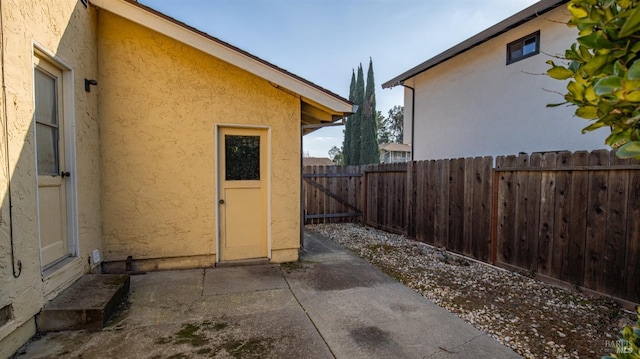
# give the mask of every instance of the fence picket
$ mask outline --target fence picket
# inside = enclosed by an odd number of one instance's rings
[[[418,200],[418,194],[419,192],[417,184],[418,172],[420,164],[414,161],[409,163],[407,179],[408,203],[406,211],[407,229],[407,235],[412,238],[417,238],[417,231],[418,213],[419,209],[418,204],[422,203],[422,201]]]
[[[437,189],[435,206],[436,210],[435,227],[435,244],[440,247],[446,247],[448,243],[448,228],[449,215],[450,165],[450,160],[441,160],[436,162],[439,175],[436,179]]]
[[[476,178],[476,186],[474,190],[473,228],[474,248],[474,258],[487,262],[491,260],[491,222],[493,203],[493,158],[489,156],[474,159],[474,170]]]
[[[587,222],[589,172],[585,171],[572,171],[571,176],[571,200],[570,205],[571,211],[569,235],[569,252],[566,259],[567,265],[565,273],[565,280],[570,283],[581,286],[584,285],[585,248],[586,240],[586,220]],[[574,152],[572,159],[573,166],[586,166],[589,162],[589,153],[585,151]]]
[[[464,194],[465,190],[464,185],[464,158],[459,158],[450,161],[449,186],[448,215],[447,231],[446,240],[446,247],[455,252],[463,253],[463,240],[464,214]]]
[[[628,300],[636,303],[640,303],[640,279],[640,236],[640,215],[640,171],[630,171],[629,178],[629,197],[627,213],[627,226],[626,230],[627,236],[627,242],[626,244],[627,250],[625,262],[625,277],[623,283],[625,289],[622,297]]]
[[[529,213],[529,199],[528,194],[529,178],[532,172],[526,171],[517,171],[513,174],[515,187],[514,189],[515,197],[513,205],[514,207],[514,257],[513,264],[521,268],[527,268],[531,264],[529,256],[530,251],[530,247],[533,243],[528,239]],[[530,167],[530,159],[528,154],[519,154],[517,158],[516,167],[526,169]]]
[[[567,280],[567,272],[571,264],[567,261],[570,249],[569,244],[569,230],[571,214],[571,173],[568,171],[558,171],[556,174],[555,199],[553,235],[553,242],[551,272],[554,278],[558,278],[562,280]],[[560,169],[572,167],[572,154],[569,152],[562,152],[558,154],[556,161],[556,167]]]
[[[513,171],[509,171],[500,173],[498,196],[499,200],[498,207],[497,246],[499,255],[497,259],[503,263],[513,265],[515,260],[514,255],[515,223],[514,212],[511,207],[514,202],[515,196],[514,176]],[[496,168],[509,167],[515,167],[517,160],[515,156],[505,156],[496,158]]]
[[[555,199],[555,182],[556,172],[546,171],[542,173],[540,199],[540,213],[538,243],[538,251],[537,272],[548,276],[552,275],[553,238]],[[542,155],[541,167],[550,167],[555,166],[557,157],[556,153],[546,153]]]
[[[527,237],[529,242],[528,247],[529,249],[527,266],[524,268],[537,270],[538,262],[540,214],[540,201],[542,182],[542,172],[536,171],[531,171],[529,174],[529,180],[527,189],[528,207],[526,212],[528,217],[527,228]],[[535,153],[530,156],[529,165],[530,169],[542,167],[543,160],[543,155],[539,153]]]
[[[618,278],[623,279],[624,275],[624,264],[626,253],[626,235],[627,209],[628,195],[627,191],[629,176],[629,171],[625,170],[608,171],[608,195],[606,207],[607,219],[603,258],[604,276],[607,278]],[[624,289],[624,280],[617,280],[613,281],[605,281],[604,286],[604,291],[617,296],[623,295]],[[615,152],[610,152],[609,165],[625,165],[629,164],[629,160],[620,159],[615,156]]]
[[[437,177],[439,177],[439,173],[437,167],[437,161],[434,160],[424,161],[427,166],[424,186],[425,188],[424,209],[425,216],[424,220],[425,222],[423,238],[425,242],[434,245],[436,244],[436,205],[437,207],[436,198],[436,194],[438,190],[437,185]]]
[[[604,289],[604,257],[603,259],[606,227],[607,182],[608,176],[606,170],[601,171],[594,171],[589,178],[588,197],[588,204],[586,228],[586,241],[585,272],[584,283],[585,287],[594,289],[600,291]],[[589,157],[589,165],[608,166],[609,154],[606,150],[598,150],[591,153]]]
[[[474,217],[473,204],[475,184],[475,173],[474,158],[464,158],[464,169],[462,174],[463,180],[463,188],[464,192],[463,199],[463,215],[462,219],[463,223],[462,238],[462,244],[461,253],[470,257],[474,257],[473,237],[474,225]]]

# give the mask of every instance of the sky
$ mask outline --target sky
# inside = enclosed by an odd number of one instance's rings
[[[370,57],[373,62],[377,108],[386,116],[394,105],[403,105],[403,89],[399,86],[392,89],[382,89],[381,84],[533,4],[539,0],[179,0],[137,0],[142,3],[248,52],[348,99],[352,71],[362,64],[365,77]],[[332,146],[341,147],[343,140],[343,126],[318,129],[303,137],[303,155],[313,157],[329,157],[328,152]]]

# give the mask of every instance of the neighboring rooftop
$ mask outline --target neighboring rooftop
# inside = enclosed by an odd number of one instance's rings
[[[411,152],[411,145],[407,144],[395,143],[389,143],[385,144],[382,144],[378,147],[382,150],[384,150],[390,152]]]
[[[303,166],[332,166],[336,164],[330,159],[325,157],[304,157],[303,160]]]

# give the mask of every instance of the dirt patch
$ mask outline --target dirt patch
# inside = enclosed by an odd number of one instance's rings
[[[229,323],[222,321],[205,321],[200,323],[192,323],[184,324],[179,331],[168,337],[161,337],[156,339],[154,343],[161,346],[182,346],[181,352],[172,355],[167,358],[175,359],[197,357],[224,358],[261,358],[270,357],[269,353],[272,348],[273,338],[258,336],[252,336],[246,337],[233,328]]]
[[[301,269],[303,267],[301,263],[296,261],[297,262],[292,262],[284,263],[280,264],[280,267],[284,270],[288,272],[290,272]]]
[[[200,327],[192,324],[188,324],[183,326],[181,330],[176,333],[176,338],[174,342],[177,344],[182,344],[187,343],[194,347],[199,347],[208,344],[210,340],[206,337],[204,332],[200,332]]]
[[[234,340],[228,341],[221,345],[221,348],[235,358],[262,358],[267,354],[271,346],[272,342],[271,338],[258,337],[256,338],[251,338],[247,340]]]

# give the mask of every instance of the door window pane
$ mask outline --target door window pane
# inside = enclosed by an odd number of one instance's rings
[[[225,135],[225,180],[260,180],[260,136],[247,136]]]
[[[41,123],[45,123],[53,125],[57,125],[58,123],[56,79],[43,72],[40,70],[36,69],[35,74],[35,87],[36,107],[35,111],[36,121]]]
[[[36,122],[37,157],[37,170],[39,175],[57,175],[59,172],[59,167],[57,145],[57,128],[51,127]]]
[[[58,149],[59,133],[57,79],[39,69],[35,69],[35,110],[36,132],[37,160],[37,171],[39,175],[59,175],[59,153]]]

